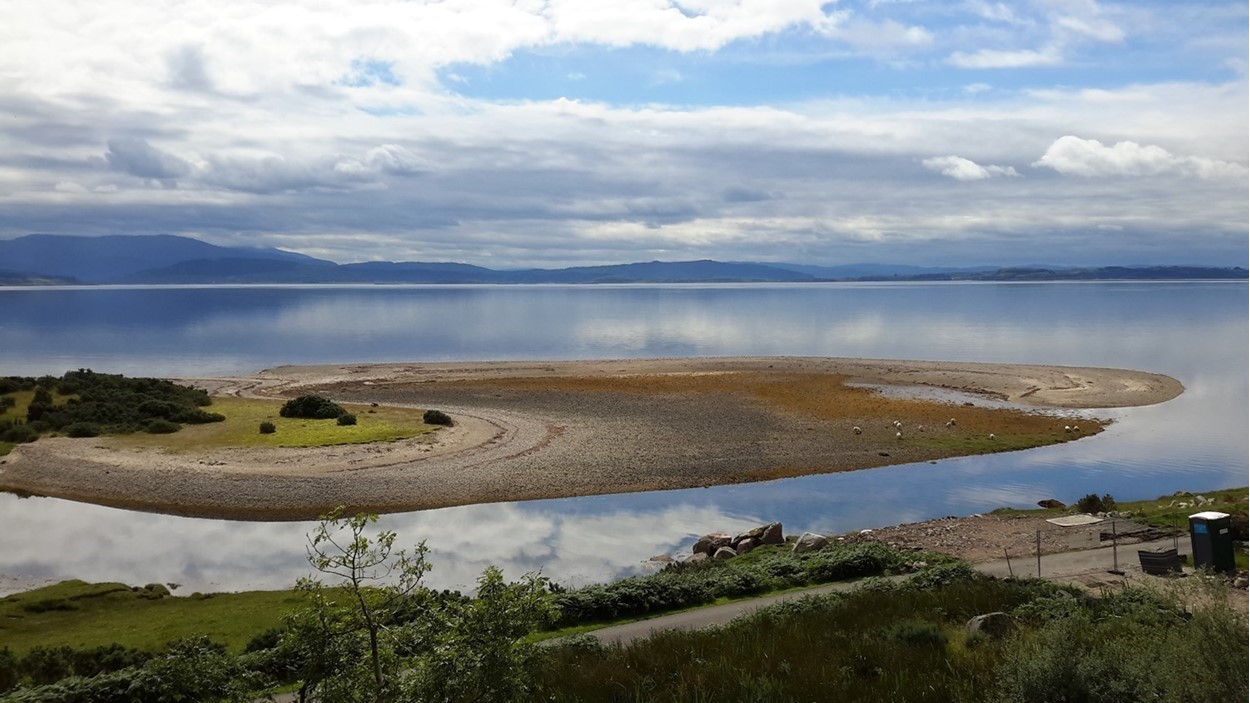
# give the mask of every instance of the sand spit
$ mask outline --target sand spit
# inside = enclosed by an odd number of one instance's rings
[[[457,425],[414,440],[307,449],[230,449],[192,455],[131,448],[116,440],[52,438],[21,446],[0,460],[0,489],[143,510],[228,519],[281,520],[312,518],[334,506],[390,512],[475,503],[703,486],[921,461],[966,453],[956,441],[998,430],[1001,435],[1046,433],[1064,442],[1065,409],[1144,406],[1169,400],[1183,391],[1182,384],[1167,376],[1115,369],[852,359],[765,357],[542,362],[372,364],[280,367],[239,378],[182,379],[221,395],[280,397],[313,391],[344,401],[440,408],[455,417]],[[1046,410],[1048,415],[929,402],[888,400],[868,390],[846,388],[844,382],[930,386],[985,396]],[[1101,424],[1085,421],[1084,433],[1097,433]],[[892,419],[904,424],[905,438],[898,438]],[[957,427],[944,426],[948,415],[959,419]]]

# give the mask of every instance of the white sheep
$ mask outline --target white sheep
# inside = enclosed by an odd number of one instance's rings
[[[1080,430],[1079,426],[1073,425],[1072,431],[1075,432],[1080,432]]]
[[[992,440],[996,440],[996,436],[994,433],[990,433],[989,435],[989,439]]]
[[[945,424],[946,427],[952,427],[956,426],[956,421],[954,418],[950,418]]]
[[[901,440],[903,437],[903,435],[901,431],[900,432],[896,432],[896,439],[897,439]]]
[[[926,430],[925,429],[924,425],[919,425],[917,428],[919,432],[923,432]]]
[[[893,422],[893,426],[897,429],[901,430],[902,426],[902,425],[901,421],[896,420]]]
[[[1071,433],[1072,431],[1072,427],[1065,424],[1064,428],[1064,432],[1067,433]]]
[[[862,434],[862,430],[860,427],[856,426],[852,428],[852,430],[855,435],[859,435]]]

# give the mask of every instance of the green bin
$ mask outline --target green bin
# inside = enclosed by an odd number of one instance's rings
[[[1219,572],[1229,572],[1235,570],[1234,548],[1231,530],[1231,519],[1229,514],[1211,511],[1207,511],[1189,515],[1190,534],[1195,568],[1207,568]]]

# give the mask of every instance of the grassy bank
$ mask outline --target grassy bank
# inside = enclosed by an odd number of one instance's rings
[[[72,580],[0,599],[0,642],[16,654],[23,654],[35,647],[68,646],[77,649],[93,648],[116,643],[129,648],[156,652],[174,639],[202,633],[238,653],[257,634],[281,624],[283,616],[302,601],[294,591],[256,591],[181,597],[171,596],[163,585],[144,588],[115,583],[88,583]]]
[[[603,646],[586,638],[550,649],[541,677],[545,700],[586,702],[647,701],[1016,701],[1026,703],[1219,700],[1246,699],[1246,621],[1217,596],[1190,610],[1169,595],[1135,589],[1097,599],[1040,581],[999,581],[947,569],[947,579],[916,579],[908,585],[883,584],[844,595],[820,596],[762,610],[720,628],[691,632],[667,632],[623,646]],[[970,618],[992,612],[1006,613],[1002,632],[968,630]]]
[[[185,427],[175,434],[165,435],[136,434],[119,437],[116,441],[127,446],[159,447],[178,452],[197,451],[234,447],[312,447],[409,439],[434,432],[436,426],[423,424],[422,410],[382,406],[344,405],[345,409],[357,417],[356,425],[339,425],[332,419],[285,418],[278,415],[283,401],[226,397],[214,399],[213,410],[227,418],[223,422]],[[261,434],[258,429],[261,422],[271,422],[276,429],[272,434]]]
[[[1188,530],[1188,517],[1196,512],[1207,511],[1225,512],[1231,515],[1246,515],[1250,507],[1250,488],[1241,487],[1199,492],[1183,491],[1149,500],[1126,501],[1116,500],[1114,510],[1120,513],[1131,513],[1133,521],[1165,529]],[[1064,508],[1034,509],[998,508],[991,514],[1004,515],[1062,515],[1080,512],[1075,503]],[[1196,501],[1199,495],[1207,502],[1200,504]]]

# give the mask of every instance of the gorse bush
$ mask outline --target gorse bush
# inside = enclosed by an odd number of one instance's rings
[[[67,436],[73,438],[85,438],[96,437],[101,433],[99,426],[92,423],[78,422],[70,425],[64,428]]]
[[[154,419],[177,423],[202,423],[223,421],[225,416],[203,410],[211,401],[206,391],[151,378],[126,378],[119,375],[99,374],[86,369],[67,373],[59,379],[52,377],[31,378],[9,377],[0,380],[0,388],[35,391],[26,411],[27,426],[37,434],[52,431],[67,431],[73,425],[94,425],[98,434],[127,433],[145,430]],[[53,390],[62,397],[53,396]]]
[[[1095,494],[1089,494],[1079,499],[1076,504],[1078,510],[1085,513],[1094,513],[1111,511],[1115,509],[1116,503],[1114,499],[1110,494],[1106,494],[1100,497]]]
[[[176,432],[181,429],[180,425],[167,420],[158,418],[148,421],[144,427],[144,431],[151,434],[168,434]]]
[[[35,441],[38,437],[38,432],[33,428],[28,425],[15,423],[3,429],[0,429],[0,441],[15,443],[26,443]]]
[[[425,411],[423,415],[423,422],[426,424],[446,426],[454,425],[451,417],[441,410],[433,409]]]
[[[354,414],[346,413],[337,417],[337,424],[341,426],[351,426],[357,424],[357,419]]]
[[[259,434],[272,434],[276,432],[276,425],[272,422],[266,421],[262,421],[259,425]]]
[[[318,419],[335,419],[347,413],[345,409],[330,400],[318,395],[302,395],[285,403],[281,408],[279,413],[282,417],[293,418]]]

